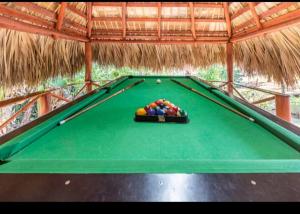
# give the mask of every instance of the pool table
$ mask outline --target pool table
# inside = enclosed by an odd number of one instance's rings
[[[232,176],[238,176],[239,186],[245,178],[250,185],[257,185],[249,178],[254,175],[261,175],[263,180],[270,180],[269,189],[277,182],[284,188],[283,175],[287,185],[295,184],[293,190],[293,199],[300,200],[299,176],[300,168],[300,139],[299,132],[282,125],[249,104],[229,96],[198,78],[189,76],[124,76],[69,103],[11,133],[0,138],[0,189],[9,186],[13,189],[13,184],[20,182],[20,176],[32,180],[37,179],[49,183],[49,179],[58,179],[52,176],[103,176],[113,184],[114,176],[122,176],[114,182],[119,182],[127,176],[154,176],[158,174],[162,176],[201,176],[206,175],[205,179],[211,180],[213,176],[224,176],[213,181],[226,186],[223,182],[233,180]],[[189,123],[171,123],[139,122],[133,121],[136,109],[161,98],[166,98],[187,112],[189,119]],[[60,125],[58,123],[79,111],[87,108],[142,78],[143,82],[107,100],[101,104]],[[254,122],[246,119],[235,113],[175,83],[172,78],[235,110],[255,119]],[[243,198],[237,193],[233,198]],[[17,190],[28,192],[28,188],[22,189]],[[4,198],[4,193],[0,194],[0,200]],[[157,78],[161,80],[160,84],[156,83]],[[222,188],[217,191],[230,191]],[[268,197],[277,197],[271,193]],[[15,199],[15,195],[7,198]],[[286,195],[291,196],[290,190]]]

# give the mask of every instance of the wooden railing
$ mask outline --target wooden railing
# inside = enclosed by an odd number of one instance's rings
[[[228,86],[230,84],[233,89],[238,95],[239,97],[245,101],[254,105],[260,104],[268,101],[275,100],[275,104],[276,116],[277,116],[286,121],[291,122],[291,114],[290,99],[290,95],[272,91],[255,87],[243,85],[243,84],[224,82],[226,81],[206,81],[213,84],[216,83],[221,83],[219,84],[221,85],[217,86],[221,90],[224,86]],[[241,88],[246,88],[261,92],[272,95],[272,96],[265,98],[256,101],[250,102],[241,94],[236,87],[236,86],[243,87]]]
[[[53,106],[51,101],[54,99],[67,103],[92,90],[93,90],[93,86],[98,88],[100,86],[97,82],[93,81],[91,82],[85,82],[69,84],[63,87],[56,88],[52,88],[42,91],[35,92],[22,96],[8,99],[0,101],[0,109],[7,107],[11,105],[19,104],[27,102],[23,107],[11,115],[4,122],[0,123],[0,135],[7,133],[6,129],[8,125],[16,119],[21,113],[25,112],[31,108],[37,103],[38,109],[38,117],[42,116],[54,110],[58,106]],[[70,86],[79,85],[82,84],[83,86],[78,91],[75,95],[70,98],[70,96],[66,97],[64,95],[63,90]],[[19,124],[20,126],[24,124]],[[111,80],[106,80],[109,81]]]

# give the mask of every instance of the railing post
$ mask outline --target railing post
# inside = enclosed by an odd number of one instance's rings
[[[233,81],[233,44],[230,42],[226,44],[226,57],[227,73],[227,83],[228,81],[227,87],[229,95],[232,95],[233,93],[233,89],[232,85]]]
[[[92,71],[92,51],[91,42],[86,42],[85,45],[85,61],[86,67],[85,76],[85,80],[87,83],[86,82],[87,92],[93,91],[92,90],[92,86],[91,81],[92,79],[91,75]]]
[[[45,94],[41,96],[38,99],[38,111],[39,117],[44,115],[51,111],[50,100],[50,96],[47,94]]]
[[[276,115],[282,119],[288,121],[286,122],[291,122],[291,113],[290,100],[290,96],[288,95],[275,95],[276,114]]]

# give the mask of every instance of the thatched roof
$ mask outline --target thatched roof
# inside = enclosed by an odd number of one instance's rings
[[[81,69],[84,65],[84,42],[92,42],[94,61],[104,65],[128,66],[136,68],[146,67],[158,70],[164,68],[180,68],[187,64],[199,67],[205,68],[214,63],[226,64],[226,42],[233,42],[234,58],[234,63],[250,75],[260,74],[268,77],[279,83],[284,82],[288,85],[295,84],[300,75],[300,2],[294,2],[194,2],[185,3],[175,2],[151,2],[147,3],[139,2],[45,2],[5,2],[0,4],[0,69],[0,84],[8,86],[24,83],[34,85],[48,78],[63,75],[72,75]]]

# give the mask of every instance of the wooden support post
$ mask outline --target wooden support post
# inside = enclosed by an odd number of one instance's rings
[[[291,122],[291,115],[290,100],[290,96],[288,95],[275,95],[276,114],[276,115],[282,119],[288,121],[286,122]]]
[[[233,93],[233,89],[232,85],[233,81],[233,44],[230,42],[226,44],[226,55],[227,71],[227,78],[228,86],[227,84],[228,90],[229,95],[232,95]]]
[[[45,95],[41,95],[38,99],[38,115],[39,117],[44,115],[51,111],[50,98],[51,97],[47,94],[43,94]]]
[[[85,79],[87,88],[87,92],[93,91],[92,90],[92,83],[91,85],[92,77],[91,78],[92,70],[92,51],[91,42],[86,42],[85,45],[85,65],[86,63]]]

